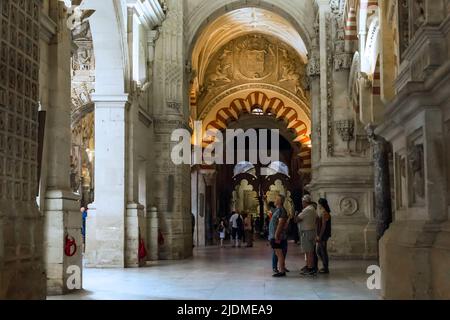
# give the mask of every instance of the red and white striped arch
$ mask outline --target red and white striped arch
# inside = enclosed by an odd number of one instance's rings
[[[311,160],[312,156],[311,143],[311,122],[310,115],[305,113],[304,110],[289,98],[275,92],[250,91],[243,90],[223,100],[203,118],[203,128],[204,132],[208,131],[225,130],[230,122],[238,120],[241,115],[246,114],[251,114],[255,108],[261,109],[265,115],[273,116],[275,120],[284,121],[286,128],[294,132],[295,138],[293,142],[301,145],[299,156],[302,161],[302,169],[306,172],[311,171]],[[203,141],[204,147],[213,141]]]
[[[277,95],[271,96],[261,91],[253,91],[237,97],[234,97],[225,104],[218,104],[221,106],[209,112],[204,121],[204,130],[225,130],[228,126],[229,122],[238,120],[242,114],[251,114],[255,108],[260,108],[265,115],[272,115],[275,119],[284,121],[288,129],[292,130],[295,134],[294,142],[298,142],[302,145],[310,145],[311,141],[310,136],[310,119],[302,110],[291,101],[285,102],[288,98]]]

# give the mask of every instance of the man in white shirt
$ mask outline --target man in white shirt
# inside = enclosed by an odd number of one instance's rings
[[[230,224],[232,229],[232,235],[233,247],[241,247],[241,243],[243,224],[243,219],[241,215],[236,212],[231,216],[230,220]]]
[[[301,236],[301,241],[302,251],[306,254],[307,262],[307,268],[304,267],[303,274],[315,274],[315,258],[314,260],[316,237],[316,230],[317,212],[316,208],[313,203],[310,195],[305,195],[302,200],[303,207],[303,211],[296,217],[296,222],[300,224]]]

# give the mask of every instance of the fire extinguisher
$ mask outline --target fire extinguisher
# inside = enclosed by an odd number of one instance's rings
[[[64,251],[66,256],[71,257],[72,257],[76,254],[77,250],[77,246],[76,242],[74,238],[69,236],[70,235],[66,235],[65,240]]]
[[[164,241],[165,241],[163,234],[161,231],[162,230],[159,230],[158,237],[158,243],[160,246],[164,245]]]

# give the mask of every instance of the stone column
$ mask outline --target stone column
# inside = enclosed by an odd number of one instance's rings
[[[147,225],[146,223],[147,231],[147,250],[148,254],[146,259],[150,261],[155,261],[159,259],[159,248],[158,241],[159,225],[159,221],[158,212],[156,207],[151,207],[147,214]]]
[[[374,178],[375,186],[374,184],[375,196],[375,214],[377,241],[381,239],[392,221],[392,200],[390,178],[389,159],[390,149],[390,145],[384,138],[374,134],[375,127],[368,125],[367,130],[370,141],[373,147],[374,169]]]
[[[216,174],[215,170],[210,170],[206,169],[201,171],[202,176],[205,183],[205,227],[206,245],[213,245],[214,237],[214,225],[216,218],[216,192],[215,188],[216,184]]]
[[[159,246],[159,258],[163,260],[170,259],[183,259],[192,255],[192,240],[191,225],[192,221],[191,206],[191,202],[190,169],[189,165],[175,165],[171,159],[171,151],[176,143],[170,141],[171,134],[174,130],[185,127],[184,121],[176,120],[164,119],[155,119],[155,140],[154,144],[155,152],[155,164],[152,184],[154,187],[154,202],[157,206],[159,214],[159,228],[164,238],[164,243]]]
[[[68,279],[76,269],[81,281],[82,259],[82,246],[83,242],[81,232],[82,219],[80,211],[80,197],[72,192],[70,188],[70,159],[71,137],[71,72],[70,68],[72,44],[70,31],[66,25],[65,5],[61,2],[52,2],[50,6],[50,18],[58,24],[58,31],[52,39],[48,48],[48,103],[46,115],[45,154],[47,166],[46,175],[46,185],[43,191],[44,199],[43,212],[45,216],[44,241],[45,251],[45,258],[47,273],[47,289],[49,295],[65,294],[73,290],[73,283],[68,287]],[[75,254],[71,256],[65,252],[66,241],[74,240],[77,247]],[[74,246],[70,249],[75,250]]]
[[[177,0],[167,0],[168,12],[160,32],[160,37],[156,44],[154,69],[155,75],[153,88],[155,129],[154,142],[154,158],[153,179],[151,183],[154,187],[153,202],[158,209],[159,215],[159,226],[164,238],[164,244],[159,247],[159,259],[183,259],[192,255],[192,240],[191,225],[192,221],[191,202],[190,168],[189,164],[183,165],[176,165],[172,162],[171,155],[172,148],[178,143],[171,141],[171,136],[174,130],[183,128],[189,131],[189,103],[185,67],[184,16],[184,2]]]
[[[144,206],[138,203],[135,202],[127,204],[126,212],[125,227],[125,235],[126,239],[125,248],[125,267],[137,267],[145,265],[145,259],[139,259],[138,251],[139,249],[141,239],[145,242],[146,220],[144,216]]]
[[[96,143],[95,168],[95,202],[89,206],[89,214],[87,220],[86,250],[85,257],[87,267],[126,267],[125,255],[126,195],[126,123],[128,95],[106,96],[92,95],[95,103],[95,139]]]

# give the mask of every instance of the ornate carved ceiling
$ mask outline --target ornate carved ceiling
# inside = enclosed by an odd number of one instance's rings
[[[296,98],[301,106],[308,106],[308,99],[305,90],[306,86],[305,63],[293,48],[274,37],[258,33],[252,33],[231,40],[219,49],[211,58],[207,65],[204,78],[198,78],[200,87],[197,104],[198,114],[202,115],[215,100],[225,92],[236,90],[245,85],[261,89],[265,86],[269,86]]]
[[[217,51],[232,40],[250,33],[258,33],[278,38],[282,42],[290,44],[306,65],[307,61],[307,50],[304,42],[296,30],[286,19],[270,11],[258,8],[242,8],[223,15],[208,25],[202,33],[198,40],[193,52],[192,68],[197,72],[198,79],[204,79],[209,62]]]

